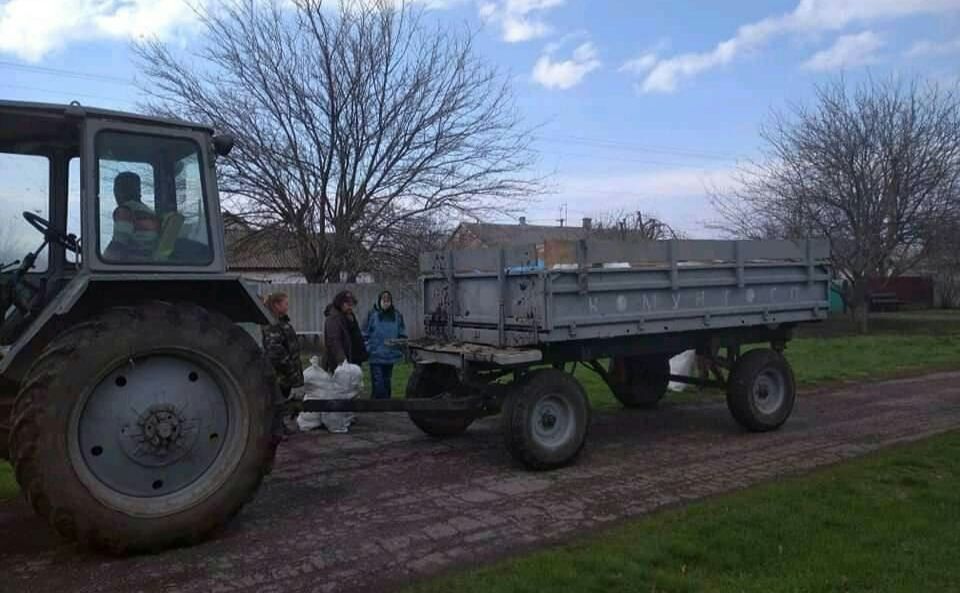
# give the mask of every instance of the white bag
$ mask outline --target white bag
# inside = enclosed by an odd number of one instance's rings
[[[694,376],[696,369],[696,350],[689,350],[670,358],[670,374],[690,377]],[[671,381],[668,385],[669,391],[682,392],[688,388],[689,384]]]
[[[363,386],[362,371],[359,366],[347,363],[340,364],[332,376],[319,366],[319,357],[311,357],[310,365],[304,372],[303,401],[315,400],[352,399],[358,396]],[[349,425],[354,421],[354,414],[345,412],[303,412],[298,415],[297,424],[302,432],[325,426],[330,432],[341,433],[349,432]]]

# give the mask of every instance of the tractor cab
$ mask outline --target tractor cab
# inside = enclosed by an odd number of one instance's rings
[[[60,106],[0,101],[0,328],[0,349],[13,343],[52,298],[77,274],[86,271],[93,273],[224,273],[225,267],[214,168],[216,153],[226,154],[233,143],[230,138],[214,136],[211,129],[190,123],[87,108],[78,105]]]

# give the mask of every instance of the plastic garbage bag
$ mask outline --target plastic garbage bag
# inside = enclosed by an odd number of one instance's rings
[[[333,382],[339,399],[353,399],[358,397],[363,387],[363,374],[360,366],[344,362],[336,369],[333,375]],[[322,421],[327,430],[333,433],[346,433],[355,419],[355,414],[347,412],[330,412],[322,414]]]
[[[328,373],[320,366],[318,357],[312,357],[308,368],[304,370],[304,385],[302,389],[304,401],[315,400],[352,399],[358,396],[363,386],[362,371],[359,366],[347,363],[341,364],[332,375]],[[297,424],[302,432],[325,426],[332,433],[346,433],[354,419],[354,414],[346,412],[303,412],[298,415]]]
[[[677,375],[690,377],[695,376],[696,368],[696,350],[689,350],[670,358],[670,369],[671,375]],[[688,388],[689,384],[671,381],[668,385],[669,391],[682,392]]]

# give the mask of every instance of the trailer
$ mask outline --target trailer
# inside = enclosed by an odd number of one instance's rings
[[[424,338],[405,344],[415,365],[403,400],[333,400],[304,402],[304,411],[405,411],[421,430],[437,438],[460,435],[478,418],[501,413],[505,445],[516,459],[533,470],[553,469],[572,462],[584,446],[590,422],[590,400],[572,372],[578,363],[600,375],[624,408],[653,408],[666,394],[669,381],[724,388],[732,417],[748,431],[777,430],[790,416],[796,398],[795,377],[783,353],[797,325],[825,319],[829,311],[830,247],[826,240],[776,241],[587,241],[556,241],[495,249],[445,251],[421,256]],[[672,376],[670,357],[694,349],[707,376]]]

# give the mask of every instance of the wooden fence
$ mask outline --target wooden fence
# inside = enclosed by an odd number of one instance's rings
[[[323,335],[324,310],[338,292],[349,289],[356,297],[358,302],[356,310],[358,320],[362,326],[382,290],[389,290],[393,295],[395,307],[403,314],[409,338],[418,338],[422,336],[422,302],[417,284],[397,285],[379,283],[365,284],[274,284],[256,283],[258,294],[264,295],[274,292],[284,292],[289,296],[290,310],[289,314],[293,325],[299,334],[306,337]]]

